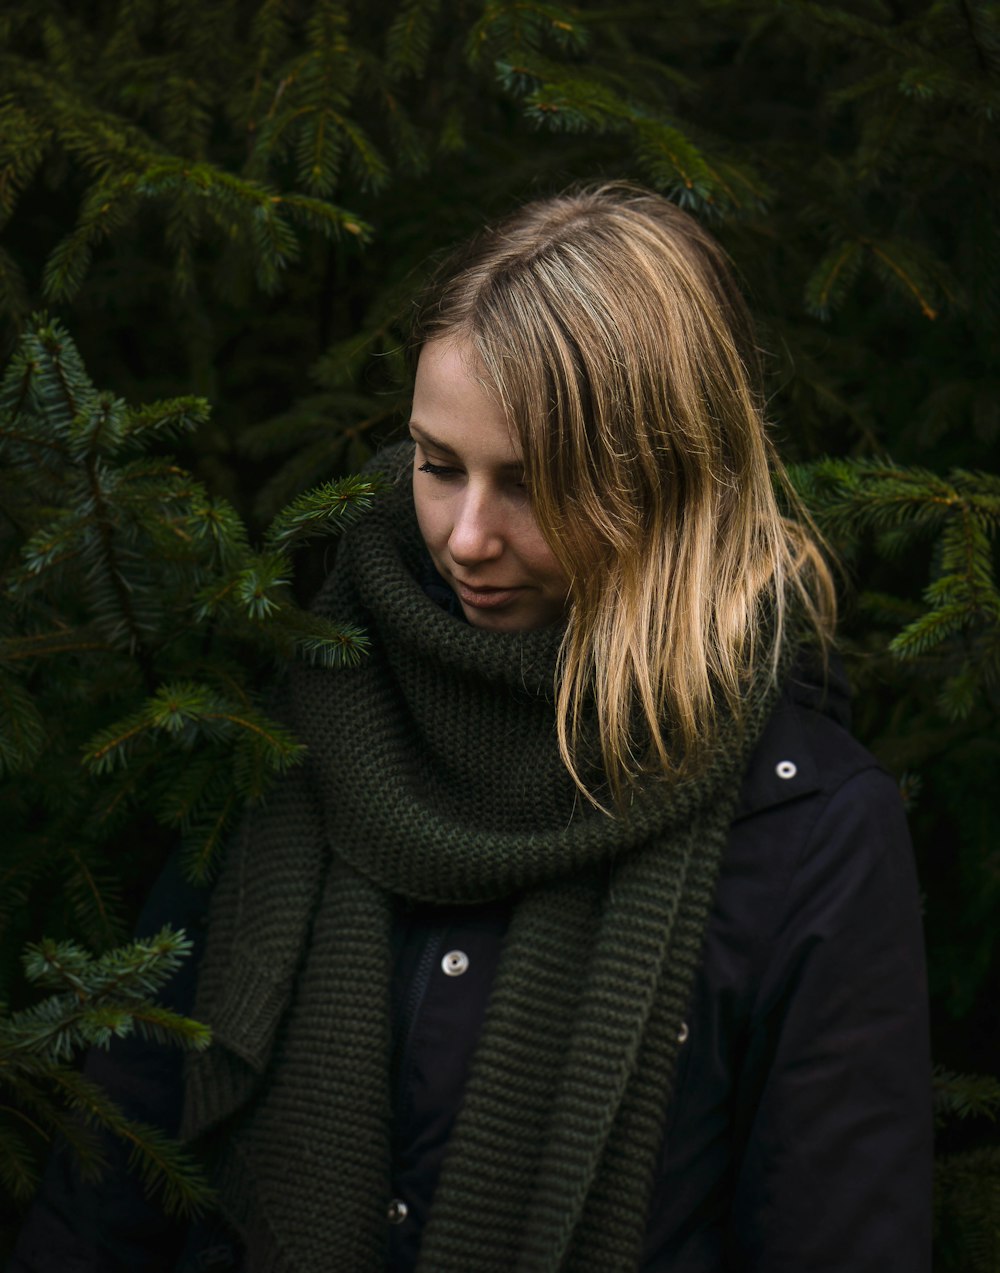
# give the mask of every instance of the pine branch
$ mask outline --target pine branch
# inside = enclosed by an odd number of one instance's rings
[[[83,406],[93,401],[95,390],[87,375],[77,350],[60,323],[48,322],[44,314],[35,315],[22,343],[26,358],[30,362],[31,390],[38,398],[40,410],[51,433],[60,440],[69,441],[72,435],[73,422]]]
[[[182,866],[186,877],[194,883],[205,884],[210,883],[219,860],[220,850],[234,824],[235,815],[238,811],[240,797],[246,797],[245,785],[240,791],[230,790],[214,808],[202,808],[198,810],[199,816],[185,819],[185,832],[182,844]],[[259,749],[254,749],[254,754],[259,754]]]
[[[866,530],[875,530],[883,555],[889,546],[886,536],[896,536],[900,543],[908,543],[916,533],[938,532],[933,574],[924,592],[924,607],[918,614],[911,614],[888,643],[887,649],[896,659],[912,661],[935,657],[946,662],[939,704],[946,717],[955,720],[967,717],[979,703],[983,693],[1000,675],[1000,597],[991,537],[1000,523],[1000,481],[994,477],[955,469],[945,479],[925,470],[903,470],[878,461],[825,461],[792,475],[821,524],[851,541]]]
[[[146,644],[132,601],[130,590],[127,585],[116,543],[116,527],[102,486],[102,474],[96,452],[91,452],[86,458],[86,469],[93,505],[93,513],[102,550],[104,571],[111,583],[128,636],[130,652],[136,655],[148,693],[153,693],[157,679],[152,655]]]
[[[0,99],[0,135],[4,140],[0,142],[0,226],[4,225],[12,215],[18,199],[30,185],[47,157],[52,145],[52,132],[34,119],[13,94],[1,94]]]
[[[77,929],[92,946],[103,948],[126,937],[127,929],[122,916],[121,891],[119,881],[105,870],[99,873],[96,863],[87,859],[92,855],[69,837],[62,837],[60,847],[65,857],[63,876],[66,894],[77,922]]]
[[[939,1243],[944,1248],[945,1258],[936,1260],[936,1267],[944,1266],[944,1273],[994,1273],[1000,1254],[1000,1224],[997,1219],[1000,1214],[1000,1147],[987,1146],[953,1154],[939,1155],[935,1163],[935,1228]]]
[[[821,261],[806,283],[805,296],[807,311],[820,318],[827,319],[833,310],[842,304],[852,284],[858,276],[863,258],[862,245],[857,241],[840,243]]]
[[[140,205],[136,196],[137,180],[135,174],[126,174],[97,183],[85,196],[80,212],[77,227],[54,248],[46,263],[43,279],[43,294],[47,301],[64,302],[73,298],[79,291],[92,262],[94,251],[101,243],[122,232],[137,215]]]
[[[91,738],[84,752],[84,762],[97,774],[109,772],[119,765],[127,764],[138,743],[163,735],[189,747],[200,738],[208,741],[225,740],[234,741],[244,734],[250,735],[266,747],[272,768],[278,773],[299,761],[304,750],[287,731],[259,713],[230,703],[204,686],[191,682],[174,682],[160,687],[139,709]]]
[[[252,554],[237,576],[233,597],[247,617],[254,622],[259,622],[272,618],[277,612],[290,583],[290,562],[285,554],[271,551],[258,554]]]
[[[156,1005],[149,999],[175,971],[192,946],[183,933],[164,929],[149,941],[132,943],[95,959],[75,943],[44,941],[28,948],[24,958],[26,974],[34,984],[56,990],[47,998],[12,1015],[0,1014],[0,1085],[16,1102],[7,1112],[45,1139],[57,1132],[68,1140],[85,1175],[96,1178],[105,1163],[92,1129],[100,1127],[125,1140],[131,1147],[131,1161],[139,1167],[148,1187],[163,1189],[168,1207],[189,1214],[209,1198],[205,1181],[186,1153],[156,1130],[126,1118],[105,1092],[67,1065],[75,1053],[88,1046],[105,1046],[136,1028],[155,1041],[203,1049],[211,1039],[207,1027]],[[0,1157],[7,1156],[6,1176],[31,1173],[29,1147],[13,1138],[0,1119]],[[82,1126],[66,1116],[64,1109],[83,1115]]]
[[[482,15],[470,29],[465,42],[465,56],[469,66],[474,69],[487,62],[495,62],[512,53],[521,54],[541,51],[548,43],[569,51],[579,51],[587,46],[588,33],[578,14],[566,6],[528,0],[492,0],[483,7]]]
[[[352,523],[365,511],[370,508],[374,498],[384,487],[384,481],[379,478],[350,477],[325,484],[298,497],[273,520],[265,535],[265,543],[270,550],[283,550],[335,532]]]
[[[104,1127],[130,1147],[129,1165],[138,1171],[149,1194],[162,1193],[164,1208],[168,1215],[197,1216],[214,1200],[214,1192],[192,1156],[158,1129],[138,1121],[126,1118],[100,1088],[73,1070],[63,1068],[52,1071],[50,1080],[61,1092],[70,1107],[82,1115],[90,1125]]]
[[[0,1124],[0,1182],[14,1200],[26,1203],[35,1195],[41,1175],[34,1166],[28,1145],[15,1129]],[[46,1133],[18,1110],[11,1106],[0,1104],[0,1119],[4,1116],[13,1117],[25,1122],[41,1139],[47,1139]]]
[[[127,411],[124,431],[125,437],[135,444],[145,446],[148,439],[153,437],[162,440],[192,433],[207,423],[209,416],[209,404],[202,398],[188,396],[153,403]]]
[[[287,654],[305,658],[308,662],[325,667],[356,666],[369,649],[369,642],[364,632],[353,625],[335,624],[315,614],[307,614],[287,608],[280,608],[272,617],[272,625],[287,642]]]
[[[400,80],[408,76],[420,77],[424,72],[429,56],[434,23],[440,9],[440,0],[405,0],[397,8],[396,14],[389,26],[386,36],[386,57],[387,71],[390,79]]]
[[[938,317],[938,310],[932,302],[933,292],[931,283],[920,267],[908,245],[886,242],[881,243],[868,239],[861,239],[886,272],[888,278],[898,282],[904,292],[912,296],[918,303],[924,317],[931,320]]]
[[[23,271],[10,253],[0,246],[0,313],[6,313],[18,329],[29,313],[30,305],[28,286]]]
[[[38,986],[67,992],[69,998],[82,1006],[91,1001],[99,1002],[102,997],[125,995],[141,1001],[158,992],[190,953],[191,943],[183,931],[174,931],[165,926],[152,937],[94,957],[73,942],[57,942],[47,939],[29,946],[24,956],[25,970],[30,981]],[[201,1036],[207,1044],[207,1034]]]
[[[30,691],[16,680],[0,673],[0,777],[29,771],[41,756],[47,741],[47,733],[42,716]]]
[[[33,1145],[24,1145],[27,1152],[22,1168],[34,1173],[39,1140],[47,1147],[58,1137],[64,1142],[72,1154],[75,1166],[83,1181],[97,1182],[108,1165],[101,1139],[93,1128],[86,1125],[59,1100],[45,1084],[51,1063],[25,1057],[19,1059],[17,1070],[4,1069],[0,1063],[0,1086],[15,1104],[5,1106],[11,1111],[5,1118],[0,1118],[0,1139],[8,1140],[11,1120],[17,1120],[17,1131],[31,1130]],[[21,1146],[26,1143],[16,1136]]]
[[[926,54],[926,50],[919,44],[910,40],[904,32],[893,26],[874,22],[831,4],[820,4],[813,0],[786,0],[788,7],[806,16],[814,23],[825,28],[833,35],[847,42],[859,40],[881,47],[905,60],[912,62],[921,60]]]

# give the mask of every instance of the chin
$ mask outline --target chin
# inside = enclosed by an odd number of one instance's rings
[[[462,610],[470,626],[486,630],[511,633],[528,631],[551,625],[556,622],[558,617],[552,617],[548,615],[519,613],[515,610],[489,612],[462,605]]]
[[[490,614],[463,606],[462,608],[466,619],[470,625],[481,629],[504,632],[512,632],[525,630],[532,625],[518,621],[514,615]]]

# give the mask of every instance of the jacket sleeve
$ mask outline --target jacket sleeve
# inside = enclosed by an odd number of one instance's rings
[[[129,1169],[127,1149],[117,1139],[106,1134],[101,1139],[109,1167],[96,1184],[82,1181],[65,1146],[54,1147],[37,1197],[25,1220],[6,1273],[153,1273],[171,1270],[186,1232],[184,1223],[170,1218],[147,1195],[137,1175]],[[183,1050],[133,1036],[115,1040],[109,1049],[91,1048],[84,1065],[85,1075],[105,1088],[127,1115],[175,1134],[180,1119]],[[182,1013],[191,1010],[205,904],[204,895],[183,880],[175,853],[156,883],[137,926],[137,936],[152,935],[166,923],[186,930],[195,948],[158,998]]]
[[[912,851],[897,788],[882,771],[870,768],[849,779],[828,799],[797,867],[755,1005],[737,1101],[737,1137],[742,1143],[731,1216],[727,1268],[757,1273],[930,1273],[932,1120],[927,997],[922,930]]]

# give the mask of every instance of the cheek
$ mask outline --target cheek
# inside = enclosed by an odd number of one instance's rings
[[[425,542],[429,547],[432,533],[434,508],[433,503],[426,498],[424,487],[415,473],[412,484],[414,506],[419,529]]]
[[[565,598],[569,591],[569,579],[553,554],[549,551],[547,562],[548,577],[553,591]]]
[[[451,534],[452,522],[451,502],[439,494],[433,496],[428,490],[429,483],[422,473],[414,484],[414,505],[419,530],[425,546],[439,568]]]
[[[528,557],[533,572],[542,580],[546,580],[554,591],[568,590],[568,580],[556,556],[536,526],[533,530]]]

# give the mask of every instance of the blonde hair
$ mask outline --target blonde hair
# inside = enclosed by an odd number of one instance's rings
[[[446,336],[467,341],[519,440],[535,518],[570,581],[567,623],[557,671],[556,710],[560,754],[577,785],[595,803],[576,766],[587,701],[594,703],[604,771],[615,802],[621,806],[633,781],[654,772],[673,777],[696,771],[709,751],[721,701],[738,723],[748,682],[762,669],[773,678],[790,609],[803,616],[826,650],[835,622],[835,589],[814,528],[795,496],[766,431],[749,316],[721,247],[694,219],[655,192],[613,183],[531,203],[475,238],[439,270],[417,307],[411,351],[414,361],[423,343]],[[782,514],[778,492],[793,515]]]

